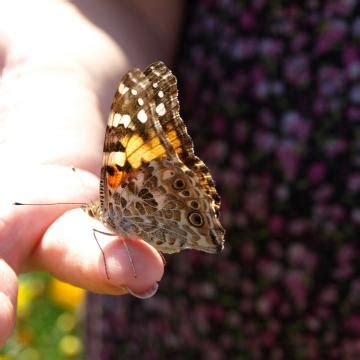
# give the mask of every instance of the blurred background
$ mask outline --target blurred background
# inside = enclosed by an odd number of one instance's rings
[[[360,176],[359,170],[360,68],[360,3],[355,0],[264,1],[203,0],[193,2],[185,9],[184,24],[180,45],[173,70],[179,80],[182,115],[194,140],[196,152],[210,168],[222,198],[221,217],[227,232],[224,253],[215,256],[194,252],[184,252],[170,257],[158,294],[147,301],[126,297],[108,297],[91,294],[87,303],[87,350],[90,359],[111,358],[181,359],[185,358],[222,359],[336,359],[360,360],[360,257],[359,240],[360,211],[359,204]],[[81,331],[84,308],[84,292],[57,281],[44,274],[24,275],[21,281],[17,330],[0,355],[6,359],[50,359],[82,358],[84,346]]]
[[[4,348],[0,352],[0,360],[9,360],[13,359],[28,360],[53,359],[83,359],[83,343],[81,327],[83,323],[84,299],[85,292],[81,289],[55,279],[45,273],[39,273],[21,275],[19,289],[17,323],[16,330]]]

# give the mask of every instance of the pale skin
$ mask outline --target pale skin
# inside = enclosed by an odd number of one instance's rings
[[[30,203],[76,202],[85,203],[98,198],[99,173],[101,165],[105,120],[117,83],[125,72],[135,66],[142,68],[155,60],[162,60],[170,65],[180,24],[182,5],[180,0],[170,2],[159,0],[144,1],[90,0],[84,1],[42,0],[0,0],[0,158],[2,170],[0,196],[0,348],[12,333],[15,322],[18,281],[19,273],[37,270],[47,271],[60,279],[98,293],[121,295],[131,291],[143,297],[153,295],[155,284],[163,277],[164,267],[161,256],[149,245],[140,239],[126,240],[136,271],[135,277],[123,239],[117,236],[97,235],[105,253],[109,275],[107,279],[101,252],[93,237],[93,229],[107,231],[101,223],[90,218],[76,205],[30,206],[13,206],[14,201]]]

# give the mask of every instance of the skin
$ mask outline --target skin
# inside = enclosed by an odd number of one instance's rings
[[[28,206],[14,206],[12,202],[37,203],[76,202],[85,203],[98,198],[99,174],[101,163],[105,120],[117,83],[128,69],[135,66],[143,68],[148,64],[160,59],[170,64],[179,27],[182,8],[181,1],[127,1],[107,0],[106,3],[96,0],[88,1],[34,0],[29,1],[11,0],[0,0],[0,161],[2,165],[0,198],[0,347],[6,342],[15,325],[18,278],[19,273],[37,270],[44,270],[65,281],[95,292],[118,295],[130,292],[146,297],[154,293],[154,286],[163,277],[164,267],[161,257],[150,245],[139,239],[122,239],[116,236],[98,235],[98,239],[105,254],[110,279],[106,277],[102,254],[93,237],[93,229],[107,231],[101,223],[89,217],[76,205]],[[135,266],[136,278],[134,275],[125,241]]]

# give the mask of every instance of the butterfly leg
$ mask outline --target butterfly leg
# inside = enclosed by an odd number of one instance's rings
[[[167,263],[165,256],[161,251],[157,250],[157,251],[159,254],[162,260],[164,267]]]
[[[109,235],[113,235],[113,234],[102,232],[98,230],[94,229],[93,230],[93,235],[98,246],[102,254],[104,263],[105,271],[107,279],[110,279],[108,272],[106,260],[105,254],[96,236],[96,232],[103,234]]]
[[[93,229],[93,234],[96,242],[99,247],[103,257],[106,275],[108,280],[110,278],[108,272],[108,271],[105,254],[96,236],[96,233],[99,233],[105,235],[112,236],[116,236],[115,234],[101,231],[96,229]],[[130,250],[124,238],[123,241],[126,249],[133,272],[133,276],[136,278],[137,276],[134,263],[132,258],[131,255]]]

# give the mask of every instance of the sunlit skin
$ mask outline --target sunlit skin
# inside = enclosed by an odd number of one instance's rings
[[[18,274],[38,269],[47,271],[62,280],[98,293],[123,294],[130,290],[140,295],[148,295],[163,275],[164,268],[162,258],[151,246],[139,239],[125,240],[137,271],[135,277],[123,239],[115,236],[99,235],[98,239],[106,255],[109,280],[106,276],[102,254],[93,236],[93,229],[107,231],[103,225],[87,216],[77,205],[27,206],[13,206],[14,201],[29,203],[86,202],[98,198],[99,178],[105,122],[114,91],[122,75],[133,66],[143,67],[159,58],[169,63],[182,11],[180,1],[173,1],[170,6],[164,1],[109,1],[105,3],[94,1],[30,0],[26,1],[9,0],[0,2],[0,158],[2,169],[0,195],[0,348],[11,334],[15,322]],[[167,15],[163,23],[158,21],[161,6]]]

